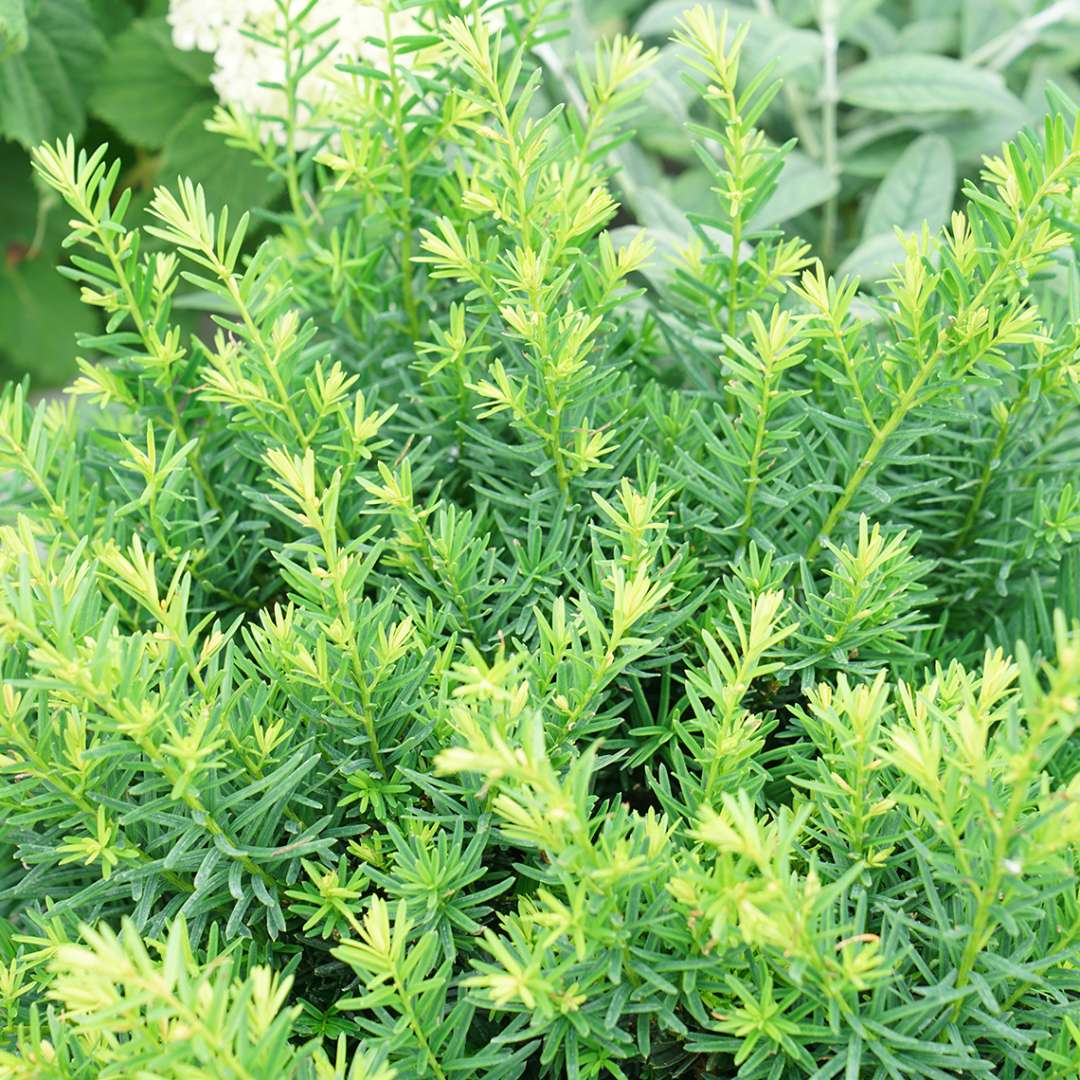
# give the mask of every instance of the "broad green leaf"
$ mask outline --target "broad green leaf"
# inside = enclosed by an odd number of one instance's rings
[[[146,8],[152,6],[133,0],[89,0],[94,10],[98,25],[107,38],[120,33],[132,22],[136,15],[135,7],[139,9],[139,13],[147,15],[152,14]]]
[[[788,154],[778,180],[777,189],[752,222],[753,228],[766,228],[781,224],[814,207],[820,205],[837,193],[839,185],[835,177],[830,177],[826,170],[807,155],[795,150]]]
[[[37,385],[59,385],[74,373],[75,339],[76,333],[91,333],[98,327],[94,311],[80,301],[78,288],[60,275],[50,259],[38,258],[0,266],[0,353],[8,368],[20,374],[31,372]]]
[[[932,17],[911,21],[902,26],[898,36],[898,44],[900,49],[907,52],[934,53],[949,53],[957,48],[960,32],[957,18],[946,17]]]
[[[606,28],[609,23],[619,21],[633,14],[635,10],[640,8],[640,0],[589,0],[587,7],[587,14],[591,23],[602,30]]]
[[[639,222],[648,227],[666,230],[683,238],[683,245],[689,240],[690,232],[686,219],[686,212],[657,190],[640,190],[634,193],[632,200],[632,207]]]
[[[691,229],[686,217],[686,207],[677,205],[655,186],[637,187],[625,193],[627,203],[639,224],[611,229],[611,237],[617,246],[627,243],[633,235],[644,229],[654,247],[654,253],[643,270],[644,275],[658,288],[670,282],[681,255],[691,237]]]
[[[841,36],[841,41],[858,47],[870,57],[896,52],[897,48],[898,35],[896,30],[887,18],[875,12],[852,24]]]
[[[903,258],[903,247],[898,236],[894,232],[890,231],[871,236],[859,243],[843,262],[838,271],[838,276],[854,276],[859,278],[865,283],[873,283],[885,277],[893,266]]]
[[[896,160],[871,198],[863,228],[862,240],[841,266],[841,272],[869,280],[880,279],[903,254],[903,249],[894,229],[899,228],[906,232],[917,231],[926,222],[931,230],[936,230],[946,221],[954,199],[956,178],[955,161],[948,139],[936,134],[926,134],[913,141]]]
[[[29,246],[34,237],[38,196],[33,183],[31,170],[25,154],[15,143],[0,141],[0,255],[12,245]]]
[[[963,55],[967,55],[984,46],[989,42],[1008,34],[1010,30],[1014,29],[1020,17],[1019,13],[1008,4],[988,3],[984,0],[962,0],[962,38],[961,47]]]
[[[42,0],[31,11],[27,47],[0,65],[0,134],[29,147],[48,138],[69,134],[81,135],[85,124],[85,103],[100,65],[105,45],[86,0]]]
[[[839,10],[836,27],[840,38],[844,39],[849,31],[872,16],[881,5],[881,0],[846,0],[846,2],[838,6]]]
[[[706,169],[700,166],[686,169],[666,186],[673,202],[682,210],[688,212],[707,213],[715,208],[716,195],[713,189],[714,181]]]
[[[840,97],[847,104],[881,111],[898,113],[919,112],[969,111],[979,113],[1008,112],[1016,109],[1018,102],[999,76],[948,57],[919,53],[907,53],[875,57],[849,70],[840,80]]]
[[[840,143],[841,172],[846,176],[877,180],[882,179],[895,164],[917,134],[906,125],[898,122],[859,129],[851,133],[850,138],[841,138]]]
[[[1028,109],[1017,102],[1017,111],[991,113],[978,117],[956,113],[899,115],[890,117],[882,122],[857,128],[840,140],[840,156],[844,175],[872,179],[883,178],[895,164],[912,140],[923,134],[937,134],[947,139],[955,161],[970,166],[976,166],[984,153],[997,151],[1003,141],[1013,137],[1019,129],[1039,116],[1041,109]]]
[[[910,6],[912,18],[916,19],[929,18],[937,16],[952,16],[959,17],[965,0],[912,0]],[[995,3],[995,0],[973,0],[978,4],[986,5]]]
[[[133,23],[111,43],[99,84],[91,100],[91,110],[114,127],[128,142],[152,149],[159,149],[192,106],[212,96],[208,86],[209,67],[208,58],[202,80],[194,77],[186,55],[172,45],[169,28],[164,19],[141,19]]]
[[[657,158],[644,152],[636,143],[631,142],[618,147],[611,160],[615,166],[614,179],[620,192],[622,201],[633,207],[639,196],[657,190],[664,185],[663,173]]]
[[[685,70],[679,52],[675,46],[668,46],[661,50],[657,60],[648,74],[647,87],[643,100],[645,108],[635,122],[635,128],[639,133],[643,128],[665,126],[670,130],[672,121],[679,126],[679,134],[682,135],[681,126],[689,120],[691,106],[696,96],[693,89],[682,76]]]
[[[943,118],[933,125],[933,131],[945,137],[949,142],[958,161],[977,165],[984,154],[999,151],[1002,142],[1013,138],[1022,127],[1036,119],[1039,113],[1030,111],[1017,100],[1015,110],[990,113],[980,117],[970,117],[954,116]]]
[[[649,72],[641,110],[635,117],[634,126],[638,144],[661,156],[688,163],[696,160],[690,142],[686,137],[684,126],[690,118],[690,109],[697,95],[685,79],[681,51],[673,45],[661,50],[657,61]]]
[[[28,26],[24,0],[0,0],[0,61],[24,50],[28,42]]]
[[[953,202],[956,178],[953,155],[948,141],[940,135],[927,134],[912,142],[897,161],[877,189],[869,204],[863,230],[863,240],[881,233],[891,233],[894,225],[907,231],[919,229],[925,220],[933,231],[945,222]]]
[[[653,246],[653,252],[648,261],[641,270],[641,274],[657,289],[661,289],[671,283],[681,259],[681,253],[686,245],[686,233],[678,233],[662,226],[645,227],[632,225],[618,227],[610,231],[611,240],[617,248],[629,244],[636,235],[644,231]]]
[[[203,185],[210,203],[240,208],[265,205],[274,195],[277,189],[269,173],[255,164],[245,151],[227,146],[224,137],[207,131],[204,126],[213,113],[213,104],[200,102],[190,107],[179,123],[175,126],[163,148],[159,182],[171,186],[180,175]]]

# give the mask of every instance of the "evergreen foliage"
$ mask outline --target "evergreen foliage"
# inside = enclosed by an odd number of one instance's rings
[[[741,34],[701,6],[684,14],[675,39],[709,115],[691,130],[714,184],[713,211],[691,216],[688,248],[664,284],[647,288],[648,239],[616,230],[611,155],[626,139],[655,54],[628,37],[603,44],[567,102],[553,99],[544,56],[561,23],[544,0],[505,7],[498,31],[473,2],[423,6],[425,33],[386,41],[387,67],[350,70],[333,124],[309,150],[261,138],[257,118],[221,108],[213,127],[280,181],[291,202],[252,249],[247,214],[211,211],[197,184],[158,189],[140,222],[107,154],[62,141],[35,151],[38,175],[70,208],[69,273],[107,328],[81,341],[80,377],[65,400],[31,404],[16,385],[0,401],[0,911],[0,992],[8,1035],[0,1076],[498,1080],[520,1077],[1074,1077],[1080,1069],[1080,484],[1077,243],[1080,232],[1080,127],[1065,95],[1051,92],[1047,121],[990,157],[945,230],[903,235],[904,259],[878,284],[829,277],[801,240],[757,227],[786,155],[757,126],[779,86],[768,70],[739,77]],[[334,30],[283,0],[286,86]],[[173,313],[196,302],[214,313],[212,333],[183,333]],[[280,123],[305,123],[301,100]]]

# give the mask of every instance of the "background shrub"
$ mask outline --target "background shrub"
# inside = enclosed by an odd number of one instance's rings
[[[156,183],[173,183],[180,173],[201,183],[215,207],[229,201],[245,206],[262,206],[275,194],[250,159],[204,129],[217,98],[209,83],[213,63],[208,55],[176,49],[166,20],[167,0],[6,0],[0,7],[0,243],[0,372],[9,379],[29,373],[38,387],[60,385],[74,374],[71,343],[75,333],[89,334],[100,327],[94,311],[79,302],[78,290],[55,273],[67,227],[59,199],[34,181],[28,151],[43,140],[72,135],[95,144],[108,140],[112,155],[123,162],[121,185],[132,188],[137,206],[145,206]]]
[[[946,224],[963,178],[975,172],[983,155],[1044,114],[1044,90],[1050,81],[1074,95],[1080,28],[1070,4],[1019,4],[997,0],[920,3],[808,3],[801,0],[742,4],[711,3],[708,8],[747,28],[742,64],[752,73],[771,62],[785,85],[762,118],[762,127],[778,144],[795,137],[799,143],[787,160],[774,197],[758,214],[757,225],[786,225],[812,242],[827,266],[868,279],[883,277],[901,253],[892,227],[915,230],[926,220],[934,230]],[[648,111],[638,123],[638,145],[624,155],[620,188],[639,220],[678,247],[683,213],[711,214],[710,172],[697,156],[684,127],[700,113],[696,97],[681,78],[678,48],[668,40],[686,6],[681,0],[612,0],[578,5],[577,20],[610,29],[622,23],[662,49],[647,92]]]

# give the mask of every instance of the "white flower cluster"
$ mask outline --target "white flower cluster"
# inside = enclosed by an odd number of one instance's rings
[[[211,81],[221,101],[256,116],[283,118],[288,113],[285,92],[262,84],[285,82],[286,68],[284,49],[250,38],[251,31],[271,41],[280,41],[286,19],[277,0],[171,0],[168,18],[175,46],[185,51],[194,49],[214,53],[215,68]],[[310,144],[318,137],[313,128],[339,91],[343,76],[335,67],[341,63],[359,62],[375,67],[385,66],[385,50],[367,39],[386,37],[383,7],[358,0],[318,0],[303,22],[311,30],[337,19],[333,29],[318,39],[318,47],[334,46],[328,56],[301,80],[298,96],[307,106],[299,119],[299,144]],[[393,13],[390,19],[393,36],[420,32],[415,19],[409,13]],[[280,142],[285,140],[282,122],[267,122],[264,129]],[[307,4],[307,0],[288,0],[286,10],[298,11]]]

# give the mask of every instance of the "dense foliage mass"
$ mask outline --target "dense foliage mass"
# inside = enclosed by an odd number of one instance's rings
[[[700,100],[689,133],[710,176],[710,206],[692,215],[675,265],[617,217],[612,171],[656,55],[635,39],[614,37],[576,75],[566,103],[548,99],[554,6],[536,0],[483,17],[480,3],[425,3],[408,33],[395,34],[389,9],[376,60],[346,66],[336,94],[308,110],[302,76],[334,39],[312,3],[280,6],[281,116],[219,109],[212,127],[259,162],[290,200],[253,245],[248,215],[211,211],[198,185],[158,188],[142,222],[107,153],[60,142],[35,151],[38,176],[68,206],[70,273],[107,327],[81,341],[80,377],[64,400],[33,405],[16,385],[0,400],[0,900],[0,992],[8,1038],[0,1078],[166,1077],[505,1080],[515,1077],[1075,1077],[1080,1066],[1080,513],[1079,128],[1068,96],[1051,89],[1045,121],[988,159],[945,228],[902,235],[901,260],[877,286],[829,276],[802,240],[760,226],[789,155],[757,127],[780,89],[768,70],[738,72],[742,34],[700,6],[681,18],[673,42]],[[214,312],[209,332],[182,332],[174,312],[195,306]]]
[[[977,171],[980,157],[1041,116],[1047,82],[1080,95],[1080,12],[1074,0],[757,0],[753,5],[712,0],[705,6],[747,29],[743,66],[753,71],[772,61],[785,86],[759,120],[770,139],[797,137],[774,194],[755,218],[757,227],[784,225],[813,243],[826,268],[876,279],[902,254],[891,227],[939,229],[947,220],[960,177]],[[101,320],[53,268],[62,262],[66,220],[54,192],[32,182],[29,148],[71,133],[92,146],[108,139],[111,159],[123,162],[119,184],[133,190],[133,213],[141,213],[157,185],[173,186],[179,174],[203,185],[210,208],[275,206],[282,189],[246,155],[205,128],[217,99],[263,114],[276,137],[286,138],[281,78],[285,69],[273,39],[281,21],[277,0],[2,0],[0,12],[0,378],[30,374],[36,387],[63,384],[72,374],[70,342],[77,332],[91,333]],[[669,41],[688,0],[545,0],[547,10],[561,9],[565,33],[552,38],[544,59],[546,92],[554,102],[573,94],[575,60],[599,39],[631,30],[657,49],[634,142],[619,155],[615,192],[636,222],[646,225],[663,253],[682,247],[685,211],[709,212],[711,180],[684,129],[695,108],[695,93],[682,80],[678,47]],[[300,78],[306,104],[316,107],[332,95],[337,62],[381,64],[382,0],[318,0],[317,21],[339,20],[321,55]],[[390,16],[393,34],[423,34],[425,4],[399,0]],[[198,327],[192,308],[176,307],[173,321],[187,332]],[[489,25],[499,25],[508,0],[485,0]],[[473,10],[471,3],[439,1],[442,11]],[[297,145],[310,145],[308,132],[293,128]],[[652,260],[650,274],[664,273],[663,261]]]

